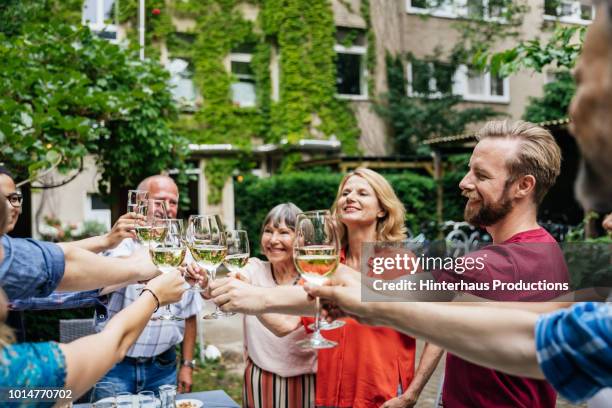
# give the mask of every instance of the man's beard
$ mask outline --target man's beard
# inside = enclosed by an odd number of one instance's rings
[[[492,225],[498,222],[505,217],[512,209],[512,201],[508,196],[506,187],[503,192],[502,197],[496,202],[490,204],[482,200],[478,209],[473,211],[467,203],[464,212],[464,220],[471,224],[478,227],[484,227]]]

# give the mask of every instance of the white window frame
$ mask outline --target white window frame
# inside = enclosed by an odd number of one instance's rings
[[[430,77],[428,85],[430,92],[429,94],[423,94],[419,92],[414,92],[412,87],[413,77],[412,62],[408,62],[406,68],[407,87],[406,92],[409,97],[426,97],[433,99],[437,98],[441,98],[443,94],[437,89],[437,82],[435,77]],[[431,67],[432,71],[435,69],[433,62],[428,62],[428,65]]]
[[[485,94],[470,94],[468,91],[468,67],[464,65],[460,65],[455,74],[453,90],[458,94],[462,96],[463,100],[470,102],[499,103],[500,104],[509,104],[511,100],[509,78],[507,77],[503,78],[504,95],[491,95],[491,72],[483,72],[484,78],[484,86]]]
[[[588,6],[588,4],[584,4],[580,1],[576,0],[572,0],[566,1],[560,0],[560,2],[565,3],[571,3],[572,11],[572,15],[561,16],[557,16],[545,14],[543,15],[543,19],[547,21],[557,21],[563,23],[581,25],[590,25],[595,18],[596,8],[594,5],[591,5],[592,11],[592,20],[586,20],[581,18],[581,6],[584,5]],[[544,13],[546,13],[546,8],[544,8]],[[560,5],[557,11],[559,12]]]
[[[432,8],[421,8],[412,6],[412,0],[406,0],[406,9],[407,13],[412,14],[428,15],[434,17],[452,19],[464,18],[469,19],[470,17],[468,14],[467,0],[451,0],[449,4],[445,4],[440,7]],[[490,17],[488,14],[488,4],[489,0],[482,0],[484,11],[483,20],[493,22],[502,23],[506,23],[506,19],[499,17]]]
[[[82,12],[82,24],[87,26],[94,32],[98,33],[103,31],[115,34],[115,39],[108,39],[109,42],[114,43],[118,43],[118,32],[116,24],[106,24],[104,21],[104,0],[90,0],[95,3],[96,9],[96,13],[97,21],[92,21],[86,20],[84,15]],[[113,3],[113,8],[117,6]],[[83,2],[84,7],[85,2]],[[117,0],[113,0],[116,2]]]
[[[174,99],[182,110],[187,111],[194,111],[199,97],[198,91],[194,81],[193,74],[189,79],[194,91],[193,98],[177,97],[174,92],[174,89],[171,90],[173,99]],[[179,72],[174,72],[170,71],[170,83],[175,85],[174,78],[177,76],[181,77],[185,71],[187,71],[189,67],[189,61],[179,57],[174,58],[170,58],[166,65],[166,69],[168,70],[170,63],[175,60],[182,60],[188,64],[185,69]]]
[[[361,65],[360,88],[361,93],[358,95],[348,94],[344,94],[336,93],[336,96],[341,99],[356,100],[368,100],[368,74],[366,64],[367,51],[367,47],[363,46],[354,46],[347,47],[337,43],[334,47],[334,51],[338,54],[346,54],[361,55]]]
[[[239,79],[244,79],[255,80],[255,75],[234,74],[231,67],[233,62],[247,63],[252,64],[253,54],[249,53],[230,53],[229,58],[229,70],[232,75]],[[256,106],[256,100],[251,104],[240,104],[239,106],[242,108],[251,108]],[[255,87],[257,86],[255,82]]]

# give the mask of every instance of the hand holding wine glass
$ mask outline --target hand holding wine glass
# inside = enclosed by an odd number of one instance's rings
[[[155,294],[160,302],[160,306],[165,306],[180,301],[185,290],[185,281],[182,277],[181,273],[177,270],[174,270],[170,272],[161,274],[161,275],[151,280],[146,284],[145,288],[152,290]]]

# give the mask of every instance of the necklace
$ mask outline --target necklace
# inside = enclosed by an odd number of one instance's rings
[[[273,267],[271,265],[271,270],[274,283],[278,286],[281,286],[281,284],[279,284],[276,278]],[[300,278],[300,275],[298,274],[294,281],[293,281],[291,285],[295,285],[299,282]]]

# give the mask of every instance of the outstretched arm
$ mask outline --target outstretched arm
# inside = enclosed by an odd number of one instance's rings
[[[538,314],[527,310],[456,304],[412,302],[407,303],[393,302],[361,302],[361,286],[354,281],[346,280],[342,282],[336,281],[337,286],[305,287],[310,296],[318,296],[336,302],[341,309],[368,324],[387,326],[435,344],[461,357],[474,363],[503,371],[511,374],[539,378],[544,378],[537,362],[534,335],[534,329]]]
[[[209,286],[211,289],[212,300],[224,311],[230,311],[253,315],[258,315],[264,313],[278,313],[305,316],[314,315],[314,301],[308,297],[308,296],[300,286],[279,286],[271,288],[255,286],[234,278],[226,278],[210,282]]]
[[[89,290],[124,283],[131,283],[150,279],[159,274],[156,267],[150,260],[146,251],[140,251],[128,258],[120,259],[100,256],[86,250],[67,244],[59,244],[64,253],[65,261],[64,275],[56,290],[63,291]]]
[[[65,388],[73,391],[73,397],[77,398],[85,392],[115,364],[123,359],[129,348],[138,337],[148,322],[158,303],[154,296],[148,291],[144,291],[142,296],[111,319],[102,332],[81,338],[70,343],[60,345],[65,357],[67,374]],[[148,283],[146,287],[155,293],[161,305],[169,304],[179,300],[184,290],[184,282],[178,271],[162,275]]]

